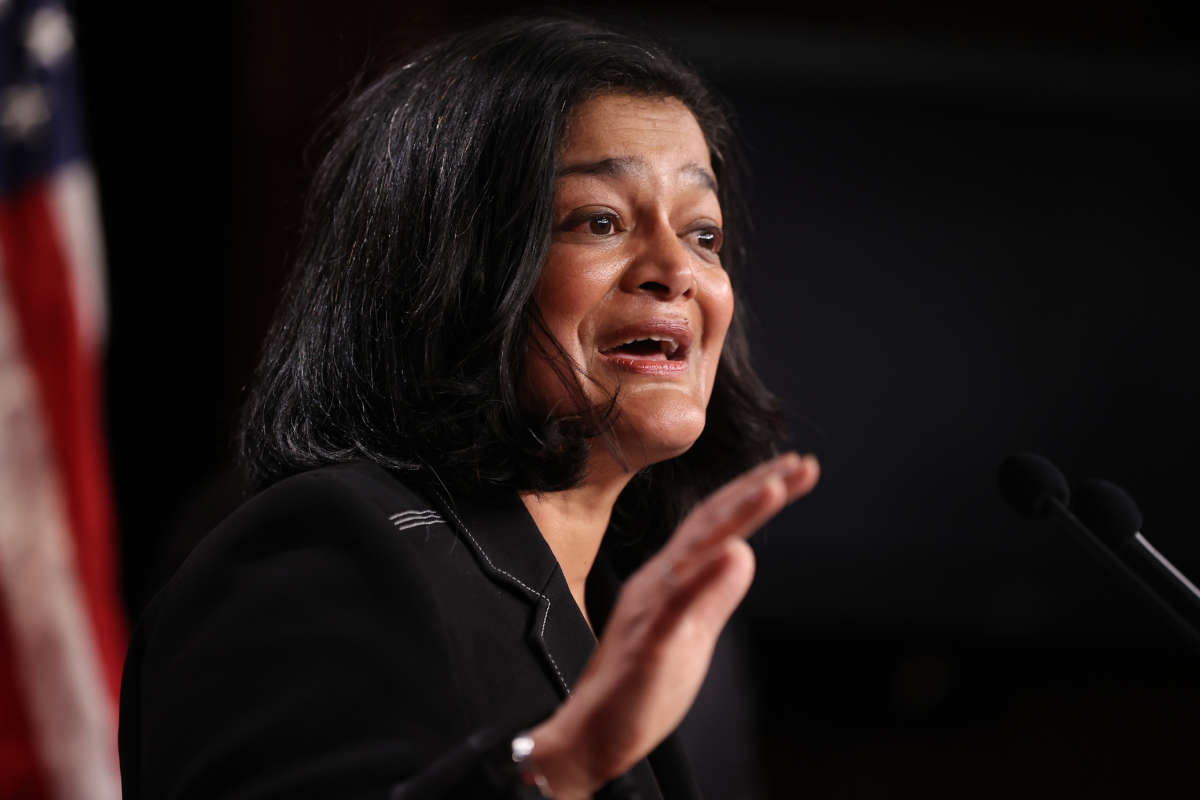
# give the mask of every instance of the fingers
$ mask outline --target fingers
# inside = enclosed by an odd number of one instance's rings
[[[740,539],[731,539],[716,547],[710,548],[704,555],[689,562],[672,576],[673,587],[659,624],[667,628],[686,613],[701,621],[712,632],[714,639],[748,590],[754,576],[755,558],[748,544]]]
[[[811,491],[819,478],[819,465],[814,457],[788,453],[764,463],[730,482],[701,503],[689,514],[663,553],[667,558],[682,558],[733,536],[747,537],[790,502]]]
[[[819,476],[819,467],[814,457],[788,453],[760,465],[725,485],[695,508],[661,552],[643,567],[642,573],[647,589],[666,601],[666,613],[658,621],[668,627],[683,614],[711,620],[719,629],[745,593],[753,574],[753,555],[744,540],[790,502],[812,490]]]
[[[760,490],[762,486],[773,478],[782,480],[784,487],[784,504],[791,502],[811,490],[819,477],[819,464],[813,455],[800,456],[792,451],[771,459],[728,483],[700,504],[697,511],[715,510],[719,515],[731,513],[730,505]]]
[[[648,640],[656,647],[678,646],[682,635],[693,658],[706,660],[732,613],[745,596],[752,582],[755,570],[755,558],[749,545],[742,539],[729,539],[686,564],[671,578],[665,591],[661,591],[656,611],[649,620]]]
[[[820,476],[820,465],[816,457],[810,453],[799,457],[801,462],[798,468],[789,473],[784,477],[785,485],[787,489],[787,497],[784,504],[789,503],[809,493],[816,485]]]
[[[700,504],[699,508],[712,504],[720,505],[743,494],[757,485],[761,484],[762,480],[769,475],[793,470],[804,459],[793,452],[789,452],[769,459],[731,480],[711,494]]]

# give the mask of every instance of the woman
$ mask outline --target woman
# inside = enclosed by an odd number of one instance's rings
[[[122,696],[122,772],[128,797],[694,797],[683,762],[669,736],[695,697],[720,629],[749,586],[754,562],[744,537],[817,481],[816,461],[789,454],[748,469],[770,454],[777,432],[775,406],[749,366],[744,326],[733,300],[741,244],[729,126],[696,76],[647,43],[578,21],[524,21],[495,25],[449,38],[380,77],[343,108],[339,132],[315,179],[298,270],[267,343],[242,437],[245,462],[265,489],[207,537],[147,610],[130,650]],[[614,568],[653,553],[619,588]]]

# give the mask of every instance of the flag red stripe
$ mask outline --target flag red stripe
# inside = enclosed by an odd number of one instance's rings
[[[40,756],[36,751],[31,724],[21,691],[25,684],[18,673],[17,661],[13,645],[11,628],[7,621],[13,609],[3,608],[3,596],[0,594],[0,707],[3,711],[0,715],[0,798],[29,798],[33,800],[47,800],[50,796],[44,777]]]
[[[70,272],[53,218],[47,187],[39,183],[0,201],[0,258],[23,348],[35,378],[66,501],[77,569],[107,686],[114,704],[118,696],[126,633],[124,618],[117,599],[114,521],[101,414],[99,365],[92,362],[82,343],[70,281]]]

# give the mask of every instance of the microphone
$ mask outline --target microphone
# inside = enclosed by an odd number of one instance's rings
[[[1005,459],[1000,466],[998,476],[1000,490],[1006,501],[1022,514],[1036,518],[1044,517],[1053,511],[1051,501],[1056,501],[1058,506],[1065,507],[1069,504],[1070,493],[1066,479],[1056,466],[1040,455],[1028,451]]]
[[[1064,476],[1052,463],[1037,454],[1026,452],[1006,458],[1000,467],[998,477],[1001,493],[1009,504],[1024,515],[1036,518],[1048,517],[1075,540],[1112,574],[1134,588],[1159,607],[1200,655],[1200,605],[1184,602],[1172,592],[1173,601],[1169,601],[1127,564],[1104,540],[1123,541],[1134,536],[1141,523],[1140,511],[1123,491],[1116,495],[1103,488],[1095,489],[1096,481],[1085,482],[1076,488],[1084,495],[1083,503],[1092,519],[1103,529],[1105,538],[1101,538],[1083,521],[1072,512],[1070,506],[1071,494]],[[1075,506],[1081,502],[1077,496]]]
[[[1099,536],[1114,554],[1138,573],[1175,612],[1189,621],[1193,630],[1200,629],[1200,589],[1145,538],[1141,532],[1143,521],[1141,513],[1133,499],[1117,485],[1100,479],[1089,479],[1076,486],[1073,506],[1079,519]]]

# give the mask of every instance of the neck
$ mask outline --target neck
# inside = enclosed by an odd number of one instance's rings
[[[588,463],[588,474],[583,483],[573,489],[538,494],[522,493],[520,497],[562,569],[570,593],[590,627],[585,604],[585,588],[587,577],[594,563],[618,495],[628,482],[632,474],[618,469],[608,469],[606,465]]]

